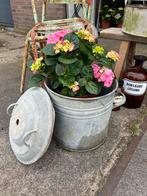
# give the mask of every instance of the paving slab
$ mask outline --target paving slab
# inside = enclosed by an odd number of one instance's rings
[[[115,189],[113,193],[113,196],[147,196],[147,141],[147,123],[146,125],[146,131],[133,156],[121,178],[120,182],[119,183]]]
[[[23,165],[17,161],[11,149],[9,141],[9,118],[6,114],[6,109],[9,104],[16,102],[19,97],[19,91],[21,67],[21,55],[23,51],[21,47],[18,49],[14,49],[14,53],[12,56],[9,49],[2,53],[4,54],[3,61],[0,61],[0,104],[0,166],[0,196],[67,196],[94,196],[100,190],[107,178],[112,168],[116,163],[117,160],[126,148],[132,134],[129,128],[130,122],[137,118],[144,109],[145,108],[145,104],[139,109],[133,110],[129,110],[122,107],[120,111],[116,112],[113,112],[110,121],[108,137],[105,143],[99,148],[90,152],[79,153],[75,152],[69,152],[59,147],[53,139],[51,145],[46,153],[39,161],[32,165],[28,166]],[[18,54],[17,58],[12,59]],[[11,57],[8,57],[9,53]]]
[[[23,53],[24,44],[25,36],[23,35],[17,34],[13,32],[6,32],[8,31],[1,32],[0,30],[0,61],[1,65],[2,63],[4,64],[9,62],[13,63],[18,62],[18,59],[22,59]]]

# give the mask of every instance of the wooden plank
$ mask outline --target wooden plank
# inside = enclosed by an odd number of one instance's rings
[[[127,67],[131,67],[133,65],[135,52],[136,46],[136,42],[130,42],[130,45],[127,58],[126,61],[126,63]]]
[[[116,63],[114,72],[116,76],[116,77],[118,80],[121,76],[122,72],[124,69],[125,62],[127,58],[128,53],[130,45],[130,42],[128,41],[122,41],[121,45],[120,46],[119,52],[120,58],[120,60]]]
[[[101,31],[100,32],[100,38],[103,38],[116,40],[127,41],[131,41],[139,43],[143,43],[147,44],[147,37],[142,37],[129,35],[122,32],[121,28],[107,28],[109,29],[105,29]]]

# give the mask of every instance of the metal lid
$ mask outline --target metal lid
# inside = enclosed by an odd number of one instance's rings
[[[11,146],[14,153],[16,157],[21,163],[26,164],[31,164],[35,162],[43,156],[43,155],[46,151],[51,141],[53,130],[55,117],[55,113],[50,99],[48,95],[44,89],[39,87],[33,87],[26,91],[19,99],[15,105],[14,109],[13,109],[10,121],[9,130],[9,137]]]

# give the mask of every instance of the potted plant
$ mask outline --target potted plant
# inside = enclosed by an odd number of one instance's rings
[[[119,60],[119,56],[117,52],[113,51],[107,51],[101,46],[96,43],[94,36],[90,34],[87,30],[81,30],[77,32],[72,32],[69,30],[64,30],[48,35],[47,44],[41,51],[40,55],[30,67],[34,74],[31,79],[29,84],[31,86],[43,80],[47,79],[45,86],[53,102],[56,114],[55,130],[54,134],[57,140],[64,148],[72,150],[87,150],[95,148],[103,142],[107,135],[108,125],[113,105],[114,94],[117,87],[117,82],[113,71],[115,62]]]
[[[101,10],[101,28],[104,29],[109,28],[111,25],[111,13],[112,9],[109,9],[111,8],[107,5],[104,5]]]
[[[121,28],[122,27],[124,12],[124,8],[123,7],[119,7],[117,10],[115,15],[114,16],[115,22],[117,27]]]

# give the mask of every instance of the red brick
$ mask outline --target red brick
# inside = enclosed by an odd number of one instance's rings
[[[33,16],[31,4],[31,0],[11,0],[10,3],[11,1],[12,14],[14,23],[14,27],[23,30],[23,29],[26,31],[30,29],[34,24],[33,20]],[[49,4],[47,7],[47,18],[48,20],[53,19],[65,18],[65,5],[57,5],[59,4],[53,5]],[[41,4],[42,0],[36,0],[36,7],[38,15],[39,21],[41,20],[41,10],[42,12]]]

